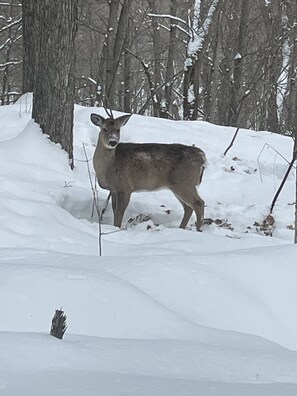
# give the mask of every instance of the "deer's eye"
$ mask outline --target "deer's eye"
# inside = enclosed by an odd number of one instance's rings
[[[120,131],[120,129],[117,129],[116,132],[119,133]]]
[[[108,129],[107,128],[103,128],[104,133],[105,132],[108,132]]]

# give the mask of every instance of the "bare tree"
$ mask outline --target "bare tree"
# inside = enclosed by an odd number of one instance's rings
[[[161,106],[162,98],[162,90],[156,90],[161,86],[162,82],[162,73],[161,75],[162,67],[161,63],[162,59],[163,47],[160,32],[160,27],[157,18],[152,17],[152,30],[153,54],[154,72],[153,74],[154,78],[153,82],[154,88],[154,95],[153,102],[154,116],[159,117],[162,115],[162,110]],[[151,13],[156,15],[158,14],[155,0],[148,0],[149,7]]]
[[[235,45],[235,52],[233,55],[234,64],[233,69],[233,77],[231,85],[230,100],[229,111],[228,124],[234,126],[238,126],[238,121],[240,110],[239,108],[242,98],[244,95],[243,88],[244,90],[243,61],[244,57],[245,59],[247,46],[246,39],[248,22],[249,18],[250,0],[240,0],[238,4],[240,12],[240,17],[238,29],[237,39],[237,43]]]
[[[296,131],[297,113],[297,39],[296,41],[297,33],[297,4],[294,2],[288,2],[287,4],[286,13],[288,20],[287,30],[289,34],[284,44],[283,53],[284,51],[287,57],[287,62],[285,66],[286,74],[286,82],[281,119],[282,129],[284,131],[288,134],[294,135]]]
[[[261,10],[263,15],[266,38],[265,64],[264,66],[266,70],[265,76],[267,83],[267,100],[263,103],[266,103],[265,112],[267,119],[267,124],[264,128],[270,131],[279,132],[278,109],[277,99],[278,89],[278,81],[282,67],[282,43],[283,37],[281,29],[282,6],[282,2],[278,0],[272,0],[261,4]]]
[[[175,115],[173,117],[174,105],[176,100],[174,97],[173,92],[174,80],[172,79],[175,73],[174,69],[175,57],[175,53],[177,45],[177,40],[176,29],[177,31],[176,23],[174,18],[170,18],[170,32],[168,49],[168,53],[166,63],[166,71],[165,78],[166,82],[165,89],[165,108],[163,112],[166,114],[166,118],[170,117],[175,118],[179,118],[178,112],[176,112],[178,110],[175,105]],[[171,0],[170,11],[170,17],[177,17],[177,0]]]
[[[193,22],[191,28],[192,36],[188,44],[187,53],[187,58],[185,63],[184,84],[184,119],[197,119],[198,115],[198,105],[200,82],[199,74],[202,62],[202,58],[211,36],[210,30],[213,20],[215,19],[218,12],[221,0],[213,0],[209,2],[202,0],[196,0],[194,5]]]
[[[263,129],[289,134],[293,131],[296,110],[295,97],[296,48],[297,26],[294,12],[295,2],[290,0],[184,0],[180,3],[176,0],[78,0],[79,12],[79,27],[77,45],[77,63],[75,101],[85,105],[100,105],[108,103],[112,108],[177,119],[183,114],[184,119],[201,119],[224,125],[232,125],[246,128]],[[8,0],[0,6],[0,57],[0,94],[2,103],[8,103],[16,99],[18,92],[32,90],[32,78],[35,74],[34,67],[35,40],[29,41],[30,29],[35,29],[34,14],[34,0],[23,0],[24,19],[23,23],[24,49],[22,57],[21,34],[21,23],[18,0]],[[21,61],[23,61],[23,87],[21,81]],[[183,77],[181,71],[185,68]]]

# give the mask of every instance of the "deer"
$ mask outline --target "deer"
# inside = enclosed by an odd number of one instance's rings
[[[196,188],[200,185],[206,164],[205,153],[200,148],[174,143],[170,144],[154,143],[120,143],[120,136],[121,128],[125,126],[132,114],[129,114],[114,118],[112,113],[106,118],[93,112],[90,117],[92,123],[98,127],[100,131],[93,159],[93,165],[100,188],[110,190],[114,220],[114,226],[121,228],[124,214],[133,192],[150,191],[164,189],[170,189],[183,206],[184,214],[179,227],[185,229],[194,210],[196,215],[196,228],[199,232],[203,223],[205,203],[199,195]]]

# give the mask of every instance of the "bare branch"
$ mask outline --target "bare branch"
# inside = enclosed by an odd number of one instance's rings
[[[1,33],[7,30],[16,25],[17,25],[21,24],[22,20],[22,19],[20,16],[18,19],[12,22],[0,29],[0,33]]]
[[[15,7],[22,7],[22,4],[21,3],[17,4],[6,3],[4,2],[0,2],[0,6],[4,6]]]
[[[168,19],[175,20],[181,22],[186,25],[188,26],[188,25],[187,21],[184,20],[178,17],[167,14],[156,14],[148,13],[147,15],[150,17],[166,18]]]

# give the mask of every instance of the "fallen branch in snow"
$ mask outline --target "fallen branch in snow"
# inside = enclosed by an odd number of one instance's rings
[[[274,217],[270,214],[266,216],[261,223],[255,222],[254,225],[256,228],[257,232],[263,232],[264,235],[273,237],[272,236],[275,229],[275,221]]]
[[[128,223],[131,227],[131,225],[136,225],[140,223],[146,222],[152,219],[150,215],[140,214],[139,214],[134,217],[129,218]]]
[[[222,228],[227,229],[231,231],[234,231],[234,228],[231,223],[228,223],[228,219],[217,219],[213,220],[212,218],[205,218],[204,221],[204,225],[212,225],[213,223],[219,227]]]

